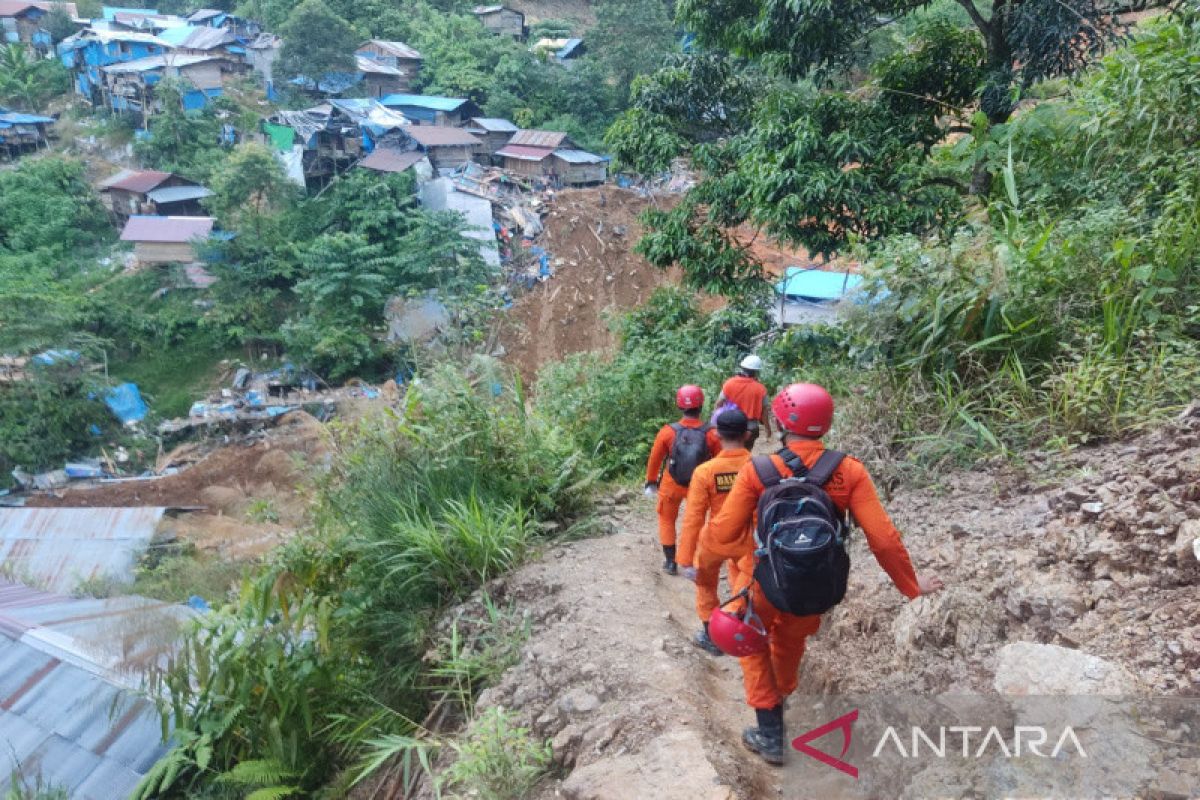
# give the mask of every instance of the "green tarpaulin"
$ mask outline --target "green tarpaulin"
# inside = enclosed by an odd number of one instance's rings
[[[271,123],[264,123],[264,132],[270,140],[275,149],[281,152],[290,152],[293,146],[295,134],[294,130],[290,127]]]

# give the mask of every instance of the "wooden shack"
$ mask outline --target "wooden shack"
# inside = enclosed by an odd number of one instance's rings
[[[489,6],[477,6],[473,9],[473,13],[481,22],[488,31],[498,35],[508,35],[518,39],[523,39],[526,33],[525,24],[525,15],[520,11],[501,5],[491,5]]]
[[[136,170],[124,169],[98,184],[101,202],[121,224],[133,215],[179,215],[199,211],[198,200],[211,195],[210,191],[193,181],[172,173],[149,170]],[[168,189],[178,190],[173,192],[164,192]]]
[[[474,152],[475,160],[481,164],[492,165],[494,154],[508,143],[511,138],[518,130],[517,126],[508,120],[499,118],[471,117],[464,126],[465,130],[481,142]]]
[[[412,84],[420,73],[423,57],[418,51],[402,42],[372,39],[359,46],[355,53],[358,58],[360,71],[362,71],[362,59],[368,59],[375,64],[399,71],[395,79],[387,82],[396,87],[380,94],[368,92],[369,96],[379,98],[387,94],[408,92]],[[364,73],[370,89],[370,74]]]
[[[195,248],[195,244],[208,238],[212,231],[215,220],[209,217],[132,216],[126,223],[120,239],[134,244],[134,252],[138,262],[145,265],[176,263],[192,263],[199,260]]]
[[[474,151],[482,142],[463,129],[438,126],[409,126],[403,129],[403,133],[413,141],[418,149],[426,154],[435,169],[453,169],[471,160]]]
[[[533,130],[519,130],[511,136],[507,144],[495,153],[495,157],[500,160],[500,165],[506,170],[526,177],[550,177],[554,175],[554,164],[551,157],[556,149],[574,147],[567,134],[562,132]]]
[[[573,149],[558,149],[551,155],[552,172],[562,185],[577,186],[604,183],[607,178],[607,159],[583,150]]]

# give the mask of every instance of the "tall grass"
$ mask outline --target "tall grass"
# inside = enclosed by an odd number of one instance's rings
[[[593,476],[565,433],[527,408],[521,386],[493,362],[483,360],[464,370],[445,367],[432,371],[410,390],[402,411],[369,417],[341,429],[333,439],[332,469],[319,489],[315,529],[284,547],[261,574],[245,581],[237,601],[202,619],[175,660],[157,678],[166,719],[174,725],[175,748],[144,781],[143,796],[213,796],[236,790],[270,796],[307,796],[328,784],[336,795],[362,776],[362,766],[379,765],[380,747],[427,758],[425,745],[408,747],[430,702],[444,690],[446,676],[431,672],[423,660],[430,647],[431,626],[445,606],[522,562],[544,537],[542,520],[568,521],[586,513]]]

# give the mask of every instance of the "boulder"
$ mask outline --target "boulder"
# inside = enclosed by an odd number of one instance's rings
[[[993,684],[997,693],[1009,695],[1117,695],[1134,693],[1136,685],[1134,679],[1123,667],[1090,654],[1054,645],[1029,642],[1015,642],[1000,649],[997,655]]]
[[[657,800],[734,800],[736,794],[730,786],[724,785],[707,756],[703,740],[696,731],[682,730],[666,733],[654,739],[639,753],[601,759],[574,771],[562,784],[561,795],[568,800],[627,800],[631,798],[653,798]]]
[[[1179,526],[1175,543],[1173,550],[1177,566],[1181,569],[1187,569],[1200,563],[1200,520],[1186,520]]]
[[[558,708],[566,714],[584,714],[589,713],[597,709],[601,702],[598,697],[582,688],[576,687],[565,694],[558,700]]]

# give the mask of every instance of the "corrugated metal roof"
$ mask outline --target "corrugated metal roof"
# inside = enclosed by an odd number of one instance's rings
[[[422,59],[423,57],[419,52],[404,42],[373,39],[361,44],[359,50],[365,47],[372,45],[392,56],[405,59]]]
[[[99,184],[99,191],[115,189],[139,193],[146,193],[155,188],[172,176],[172,173],[149,170],[142,171],[126,169],[122,170]]]
[[[495,155],[502,157],[509,157],[522,160],[535,161],[542,161],[554,152],[552,148],[544,147],[535,147],[512,144],[510,140],[510,143],[496,152]]]
[[[791,298],[796,298],[819,302],[835,301],[862,284],[863,276],[853,273],[837,271],[824,271],[815,267],[807,268],[793,266],[786,269],[784,278],[776,283],[775,292]]]
[[[378,62],[367,56],[361,55],[355,55],[356,67],[360,73],[379,74],[399,77],[406,74],[404,70]]]
[[[107,577],[120,581],[132,581],[136,559],[150,542],[165,511],[161,506],[136,508],[0,508],[0,564],[55,591],[73,591],[82,580]]]
[[[12,125],[46,124],[55,122],[54,118],[42,116],[26,114],[17,112],[5,112],[0,114],[0,121]]]
[[[213,191],[201,186],[174,186],[150,190],[147,194],[148,198],[156,203],[170,203],[207,198],[213,195]]]
[[[405,171],[423,159],[425,155],[418,151],[401,152],[388,148],[379,148],[358,162],[358,166],[380,172],[397,173]]]
[[[386,106],[410,106],[440,111],[454,111],[469,101],[464,98],[458,98],[405,94],[398,93],[385,96],[379,101]]]
[[[179,46],[186,49],[209,50],[225,45],[236,43],[238,40],[230,30],[222,28],[215,28],[203,26],[195,26],[183,29],[189,32],[180,42]],[[160,37],[167,39],[166,31]]]
[[[557,59],[568,59],[581,54],[581,49],[583,42],[583,38],[571,38],[566,40],[565,44],[558,51],[555,55]]]
[[[500,118],[494,118],[474,117],[470,119],[470,123],[488,132],[514,132],[518,131],[517,126],[509,120]]]
[[[559,158],[568,163],[581,164],[593,164],[606,162],[608,159],[601,156],[584,151],[575,149],[560,149],[553,152],[555,157]]]
[[[161,740],[161,720],[152,705],[132,690],[139,681],[131,670],[162,659],[178,643],[180,621],[192,615],[186,608],[130,596],[105,600],[76,600],[0,581],[0,743],[0,792],[6,791],[14,770],[66,790],[69,797],[87,800],[109,800],[126,797],[166,750]],[[166,622],[169,627],[151,632],[155,624]],[[129,652],[141,658],[136,663],[125,658]]]
[[[190,14],[186,19],[190,22],[200,22],[227,13],[223,11],[215,9],[198,9]]]
[[[561,147],[568,138],[567,134],[563,132],[532,130],[519,130],[509,141],[509,145],[518,145],[534,147],[553,148]]]
[[[215,60],[220,56],[196,54],[169,53],[169,54],[156,55],[121,63],[109,65],[101,68],[103,71],[114,74],[145,72],[168,67],[183,68],[210,61]]]
[[[14,16],[18,12],[30,7],[34,7],[44,11],[50,11],[57,4],[53,2],[45,2],[41,0],[0,0],[0,17]],[[73,19],[78,17],[78,11],[75,3],[62,3],[66,11]]]
[[[174,243],[182,243],[208,236],[212,231],[215,221],[212,217],[156,216],[131,216],[127,222],[120,237],[122,241]]]
[[[462,129],[440,126],[407,126],[404,132],[423,147],[438,146],[473,146],[481,143],[478,139]]]

